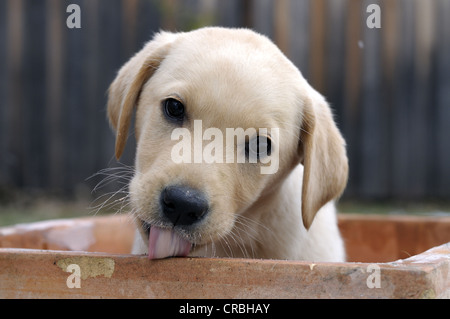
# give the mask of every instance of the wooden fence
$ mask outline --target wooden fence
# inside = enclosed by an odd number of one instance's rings
[[[187,30],[206,25],[218,25],[234,27],[250,27],[271,37],[300,69],[313,86],[326,96],[335,111],[337,121],[347,141],[351,171],[346,197],[383,198],[450,198],[450,0],[184,0],[0,0],[0,189],[41,189],[47,191],[62,191],[70,194],[84,188],[91,189],[99,179],[85,180],[103,168],[115,165],[113,136],[106,119],[106,90],[119,67],[159,29]],[[66,24],[68,4],[79,4],[81,11],[81,28],[69,29]],[[367,12],[369,4],[377,4],[381,10],[381,28],[368,28],[367,21],[372,12]],[[129,144],[122,162],[133,164],[133,145]]]

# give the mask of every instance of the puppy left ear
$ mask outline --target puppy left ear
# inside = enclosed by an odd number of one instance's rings
[[[124,150],[134,108],[137,104],[142,87],[157,69],[168,53],[172,42],[176,35],[168,32],[161,32],[121,68],[117,76],[108,89],[108,115],[111,125],[116,132],[116,137],[115,154],[117,159],[120,158]]]
[[[304,106],[300,137],[299,152],[302,157],[302,163],[304,166],[304,171],[302,191],[302,213],[303,223],[306,229],[309,229],[318,210],[329,201],[340,196],[345,188],[348,177],[348,161],[345,146],[345,142],[338,129],[333,119],[331,111],[325,99],[317,92],[311,88],[312,92],[306,100]]]

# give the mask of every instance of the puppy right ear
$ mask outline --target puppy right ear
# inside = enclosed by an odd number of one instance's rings
[[[157,69],[168,53],[172,42],[174,41],[176,34],[164,32],[158,34],[149,42],[132,58],[120,69],[117,76],[108,89],[108,98],[107,111],[110,123],[112,127],[116,132],[115,156],[118,160],[123,153],[128,135],[129,128],[134,108],[136,107],[142,87]]]
[[[302,213],[303,223],[306,229],[309,229],[318,210],[329,201],[338,197],[342,194],[347,183],[348,173],[348,161],[346,153],[345,142],[335,123],[330,109],[327,102],[318,92],[310,87],[310,95],[306,98],[304,106],[300,137],[300,151],[302,155],[302,163],[304,166],[304,170],[302,192]]]

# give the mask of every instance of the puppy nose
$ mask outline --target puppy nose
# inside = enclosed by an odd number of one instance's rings
[[[208,202],[203,193],[195,189],[184,186],[171,186],[164,189],[161,194],[161,205],[163,214],[175,225],[191,225],[199,221],[207,214],[208,208]]]

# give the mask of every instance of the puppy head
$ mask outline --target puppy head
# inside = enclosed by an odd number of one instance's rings
[[[120,157],[124,148],[133,111],[136,110],[135,132],[137,141],[136,171],[130,186],[131,202],[143,237],[153,248],[162,246],[158,242],[164,238],[175,252],[166,252],[162,254],[187,254],[189,243],[200,245],[215,241],[232,232],[236,218],[265,196],[271,196],[283,180],[297,164],[302,163],[304,167],[302,206],[304,225],[309,228],[317,211],[328,201],[340,195],[346,185],[347,165],[344,142],[335,125],[325,100],[308,85],[294,65],[266,38],[248,30],[233,30],[218,28],[206,28],[187,33],[160,33],[122,67],[109,90],[108,113],[112,127],[116,130],[116,158]],[[272,174],[260,174],[265,160],[276,160],[277,166]],[[248,157],[251,141],[255,141],[258,162],[251,164]],[[242,139],[226,133],[239,130],[247,132]],[[181,153],[187,161],[175,161],[173,156]],[[261,144],[265,144],[266,154],[258,155]],[[240,154],[246,158],[245,164],[238,160]]]

